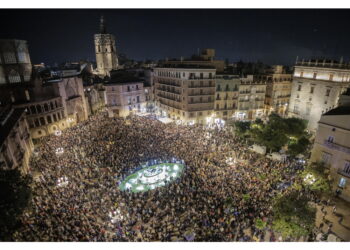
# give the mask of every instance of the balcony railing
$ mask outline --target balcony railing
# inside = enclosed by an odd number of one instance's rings
[[[331,149],[333,149],[350,154],[350,148],[345,146],[344,146],[328,141],[329,140],[325,140],[324,143],[325,146]]]
[[[199,86],[195,86],[191,85],[187,87],[190,88],[215,88],[215,86],[205,85]]]

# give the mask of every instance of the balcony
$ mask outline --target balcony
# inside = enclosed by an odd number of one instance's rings
[[[181,85],[180,85],[173,83],[159,82],[155,83],[157,84],[158,83],[159,84],[169,86],[180,88],[181,88]]]
[[[162,98],[173,101],[180,103],[182,102],[178,99],[171,97],[159,94],[157,96],[161,98]]]
[[[187,96],[214,96],[215,93],[204,93],[200,94],[202,93],[196,93],[198,94],[192,93],[194,94],[190,94]]]
[[[175,91],[165,89],[163,88],[157,88],[158,91],[167,92],[165,93],[170,93],[174,94],[181,95],[181,91],[179,91],[173,90]]]
[[[250,91],[241,91],[238,93],[243,94],[250,94],[252,92]]]
[[[190,88],[215,88],[215,86],[205,85],[199,86],[195,86],[191,85],[187,87]]]
[[[247,99],[240,99],[239,102],[249,102],[251,100]]]
[[[324,145],[329,148],[332,149],[342,152],[344,152],[348,154],[350,154],[350,148],[345,146],[340,145],[333,142],[329,142],[328,140],[324,140]]]

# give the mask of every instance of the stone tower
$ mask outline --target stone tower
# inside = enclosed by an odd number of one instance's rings
[[[115,43],[115,39],[114,35],[107,33],[105,20],[103,16],[101,16],[100,23],[100,33],[94,35],[95,47],[96,56],[97,70],[99,75],[104,76],[109,75],[110,70],[116,70],[118,67],[118,61]]]

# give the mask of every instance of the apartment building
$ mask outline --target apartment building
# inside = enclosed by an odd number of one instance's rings
[[[165,64],[160,67],[154,68],[154,77],[155,101],[159,115],[163,116],[188,124],[193,124],[197,123],[204,124],[208,122],[213,113],[214,108],[215,90],[215,77],[216,71],[215,67],[210,66],[190,65],[183,64],[179,65]]]

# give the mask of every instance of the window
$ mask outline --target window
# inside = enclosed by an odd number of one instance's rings
[[[350,162],[348,161],[346,161],[344,167],[343,172],[347,174],[350,174]]]
[[[47,116],[47,120],[49,124],[53,122],[52,121],[51,116]]]
[[[326,152],[322,152],[321,161],[326,164],[329,164],[331,160],[332,156],[331,154]]]
[[[310,90],[310,93],[313,94],[314,92],[314,87],[312,86]]]
[[[346,179],[342,177],[341,177],[339,181],[339,182],[338,186],[342,188],[344,188],[346,184]]]
[[[217,94],[217,98],[215,99],[220,100],[220,96],[221,95]]]
[[[57,117],[56,114],[53,114],[53,119],[55,123],[57,121]]]
[[[216,104],[216,109],[219,110],[220,108],[219,104]]]
[[[26,58],[26,53],[21,51],[19,52],[18,53],[18,59],[19,63],[25,63],[27,61]]]
[[[211,96],[208,97],[208,102],[211,102]]]
[[[306,108],[306,115],[310,115],[311,111],[311,105],[307,105]]]
[[[202,97],[200,97],[200,103],[202,103]]]
[[[212,73],[209,73],[209,79],[212,79]]]
[[[330,94],[331,89],[327,89],[326,92],[326,96],[329,96]]]
[[[303,77],[303,73],[305,72],[300,72],[300,77]]]
[[[192,98],[190,99],[191,103],[194,103],[194,99]]]
[[[200,79],[203,79],[203,73],[200,73]]]
[[[313,73],[313,79],[316,79],[317,75],[317,73]]]
[[[329,142],[333,143],[334,139],[334,136],[329,136],[327,140]]]
[[[17,83],[21,82],[21,80],[20,76],[17,71],[13,70],[11,70],[11,72],[9,74],[8,79],[9,77],[9,82],[12,83]]]
[[[45,102],[44,107],[45,112],[49,111],[49,109],[47,103],[46,104]]]
[[[16,63],[16,57],[14,52],[4,52],[3,55],[4,56],[4,60],[5,64],[12,64]]]
[[[303,86],[299,85],[298,86],[298,91],[301,91],[301,87]]]
[[[139,88],[139,86],[137,84],[136,87],[137,91]]]
[[[140,97],[138,95],[137,97],[137,103],[141,102],[140,101]]]
[[[221,87],[219,83],[217,86],[217,91],[221,91]]]
[[[40,127],[40,124],[38,119],[36,118],[34,122],[36,127]]]
[[[334,75],[332,74],[330,74],[329,79],[329,81],[333,81],[333,79]]]
[[[39,118],[40,120],[41,127],[42,126],[46,124],[45,122],[45,119],[42,117]]]
[[[199,116],[202,116],[202,112],[199,112]]]
[[[127,86],[127,91],[130,92],[130,86]]]
[[[298,105],[294,105],[293,113],[294,111],[294,113],[298,113],[299,112],[299,108]]]
[[[32,114],[36,114],[35,106],[30,106],[30,113]]]
[[[36,108],[39,114],[40,113],[42,112],[42,109],[40,105],[37,105]]]

